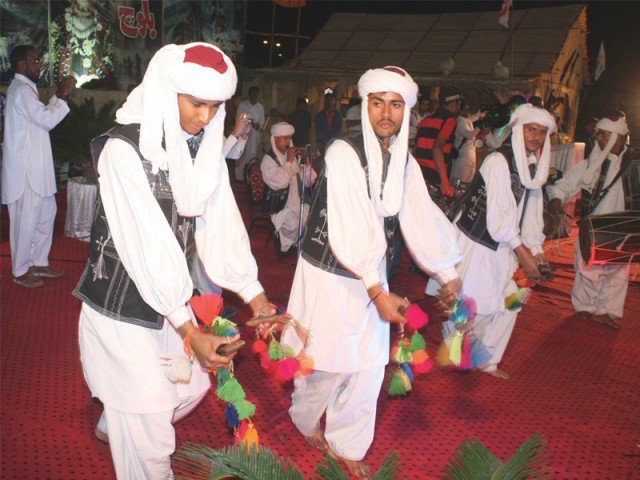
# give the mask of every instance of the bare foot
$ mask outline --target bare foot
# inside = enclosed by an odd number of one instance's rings
[[[488,371],[484,371],[483,369],[483,372],[496,378],[498,378],[504,380],[508,380],[510,379],[510,375],[505,371],[500,369],[495,369],[497,370]]]
[[[305,437],[306,441],[311,445],[332,458],[338,460],[339,458],[331,449],[322,431],[318,430],[315,434],[309,437]]]
[[[94,431],[94,434],[97,439],[104,443],[109,444],[109,438],[108,434],[104,432],[97,427],[96,427]]]
[[[603,324],[611,328],[616,330],[620,329],[620,325],[612,318],[605,314],[601,314],[599,315],[595,315],[594,314],[593,319],[595,322]]]
[[[345,464],[352,475],[356,477],[359,480],[373,480],[373,475],[368,465],[361,461],[342,459]]]

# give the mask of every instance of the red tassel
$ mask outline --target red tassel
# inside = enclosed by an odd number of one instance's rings
[[[199,296],[195,295],[190,298],[190,303],[196,317],[204,324],[209,327],[212,325],[213,321],[219,314],[222,310],[223,306],[223,300],[221,295],[217,294],[206,293],[205,295]]]
[[[428,322],[429,318],[427,314],[416,304],[411,304],[406,311],[406,315],[407,320],[406,327],[411,331],[416,331],[420,329],[425,326]]]
[[[267,349],[267,343],[260,339],[258,339],[253,343],[252,348],[253,353],[257,354],[261,353]]]
[[[265,349],[264,351],[260,353],[260,363],[262,367],[264,370],[268,370],[272,368],[274,364],[274,362],[269,358],[269,354],[268,349]]]

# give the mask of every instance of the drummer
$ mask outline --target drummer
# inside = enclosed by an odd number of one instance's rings
[[[624,113],[617,111],[598,121],[596,125],[596,143],[589,157],[573,167],[566,176],[547,189],[551,200],[549,207],[550,213],[561,213],[563,205],[571,201],[582,189],[583,193],[583,218],[589,215],[599,215],[639,209],[640,185],[638,184],[640,160],[632,161],[631,153],[626,146],[626,141],[629,130]],[[572,302],[578,318],[592,320],[618,330],[620,326],[617,320],[623,317],[623,308],[628,286],[629,269],[628,265],[599,265],[587,266],[582,263],[578,241],[576,244],[574,258],[575,277],[572,294]]]

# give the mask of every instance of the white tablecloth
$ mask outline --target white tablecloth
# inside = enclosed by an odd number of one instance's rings
[[[89,183],[82,177],[70,178],[67,184],[67,208],[64,235],[88,242],[90,237],[96,202],[97,192],[97,185],[93,183]]]

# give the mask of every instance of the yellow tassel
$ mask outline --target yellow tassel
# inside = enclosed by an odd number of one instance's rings
[[[252,422],[250,422],[246,433],[244,437],[241,441],[242,444],[246,446],[249,451],[253,449],[253,448],[257,449],[259,445],[259,438],[258,433],[254,426]]]
[[[455,366],[459,366],[461,362],[462,339],[462,335],[460,331],[456,331],[452,339],[450,348],[450,352],[449,357],[451,361]]]

